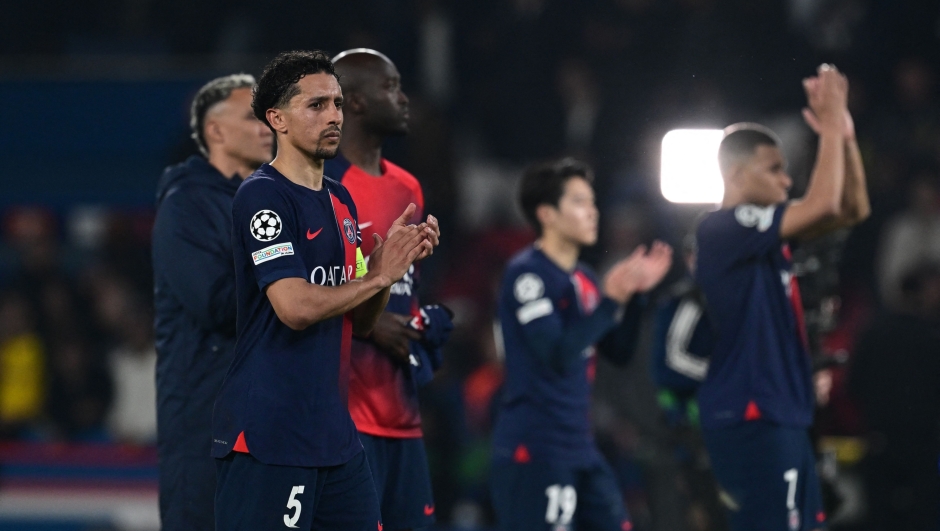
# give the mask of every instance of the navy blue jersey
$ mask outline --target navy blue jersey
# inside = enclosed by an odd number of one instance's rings
[[[706,378],[699,390],[699,403],[703,428],[729,427],[744,420],[762,418],[784,426],[805,427],[811,425],[814,407],[810,358],[807,350],[798,287],[791,271],[789,248],[780,236],[781,221],[787,204],[768,207],[744,205],[711,213],[699,224],[697,233],[698,253],[696,279],[706,298],[712,320],[718,331]]]
[[[324,177],[322,190],[316,191],[293,183],[266,163],[240,187],[233,204],[233,245],[236,275],[237,307],[237,341],[235,354],[216,403],[213,421],[213,457],[223,457],[233,450],[246,451],[264,464],[315,467],[343,464],[362,449],[347,406],[352,321],[348,315],[334,317],[314,324],[301,331],[293,331],[278,319],[264,289],[279,279],[297,277],[322,286],[338,286],[355,278],[360,245],[356,208],[347,190],[337,182]]]
[[[586,266],[579,264],[573,272],[563,271],[538,249],[528,248],[516,255],[508,265],[501,288],[498,311],[506,353],[506,377],[504,391],[494,430],[494,454],[496,458],[509,458],[521,463],[531,460],[580,464],[596,462],[599,457],[594,443],[589,410],[595,363],[595,342],[616,325],[617,303],[602,297],[597,289],[595,276]],[[560,366],[548,363],[538,352],[539,339],[591,326],[587,322],[595,311],[605,314],[593,337],[583,340],[572,361]]]
[[[714,342],[714,335],[701,292],[689,279],[680,282],[675,285],[669,298],[662,302],[656,310],[651,348],[651,360],[650,367],[653,381],[657,387],[671,391],[684,398],[691,397],[705,378],[708,370],[708,361]]]

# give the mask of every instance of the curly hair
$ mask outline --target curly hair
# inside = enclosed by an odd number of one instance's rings
[[[257,118],[271,127],[266,115],[268,109],[283,107],[295,96],[299,93],[300,89],[297,85],[300,79],[307,75],[319,73],[327,73],[339,79],[334,69],[333,64],[326,53],[318,50],[312,51],[296,51],[282,52],[266,65],[253,93],[252,109]]]
[[[542,233],[542,227],[538,220],[536,212],[539,206],[545,204],[558,207],[566,184],[570,179],[576,177],[585,179],[589,183],[593,183],[593,171],[587,163],[570,157],[548,161],[533,165],[526,170],[519,185],[519,204],[527,220],[540,237]]]
[[[208,157],[208,148],[204,135],[205,117],[209,110],[217,104],[229,98],[234,90],[242,88],[252,88],[255,84],[255,78],[249,74],[239,73],[213,79],[201,87],[192,101],[190,113],[190,120],[191,136],[196,143],[201,153]]]

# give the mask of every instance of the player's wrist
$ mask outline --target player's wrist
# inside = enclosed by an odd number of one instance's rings
[[[845,133],[843,125],[825,124],[820,124],[819,132],[819,136],[823,137],[838,138],[845,138]]]
[[[391,277],[379,270],[373,269],[368,272],[363,278],[363,280],[372,285],[379,288],[381,290],[390,287],[394,282]]]

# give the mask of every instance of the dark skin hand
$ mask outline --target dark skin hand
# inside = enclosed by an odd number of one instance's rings
[[[388,354],[391,359],[401,364],[406,365],[410,363],[410,341],[417,341],[421,339],[421,333],[407,326],[412,316],[387,312],[383,312],[380,316],[372,331],[370,338],[379,349]]]

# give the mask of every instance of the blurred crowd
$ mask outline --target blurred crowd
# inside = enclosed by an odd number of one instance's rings
[[[805,101],[799,81],[823,61],[836,63],[851,79],[851,105],[868,174],[874,215],[851,233],[826,242],[815,269],[836,279],[809,296],[835,302],[838,319],[821,330],[821,352],[847,362],[832,370],[832,395],[818,413],[820,435],[856,439],[864,457],[851,463],[874,503],[832,525],[864,530],[864,521],[913,523],[937,507],[937,461],[940,450],[940,75],[940,7],[937,2],[874,0],[482,0],[454,3],[430,0],[321,3],[267,2],[263,10],[247,2],[98,2],[55,13],[39,34],[0,20],[0,49],[14,53],[264,54],[291,48],[322,48],[332,52],[365,45],[386,52],[398,65],[411,100],[412,134],[387,146],[386,155],[415,174],[424,186],[428,211],[440,217],[444,236],[440,251],[424,265],[423,300],[448,303],[458,317],[442,370],[424,393],[424,425],[440,517],[456,526],[473,527],[490,521],[486,483],[493,409],[502,382],[499,331],[494,325],[495,296],[501,269],[510,255],[533,239],[514,206],[516,180],[526,162],[565,153],[585,158],[596,167],[602,222],[601,243],[585,257],[601,269],[639,244],[658,237],[679,246],[701,208],[667,204],[658,193],[659,142],[667,130],[683,127],[720,127],[743,120],[766,123],[782,136],[799,195],[810,170],[815,140],[798,115]],[[64,210],[22,205],[3,210],[0,256],[0,437],[18,440],[113,441],[147,445],[155,439],[154,373],[149,236],[154,211],[117,206],[76,207]],[[688,460],[664,423],[642,354],[625,371],[604,365],[598,374],[595,415],[599,443],[616,469],[638,529],[718,529],[706,510],[687,502],[696,495],[678,471]],[[167,165],[195,151],[181,128],[178,149],[166,154]],[[43,3],[20,3],[11,8],[27,15]],[[851,506],[852,488],[836,496]]]

